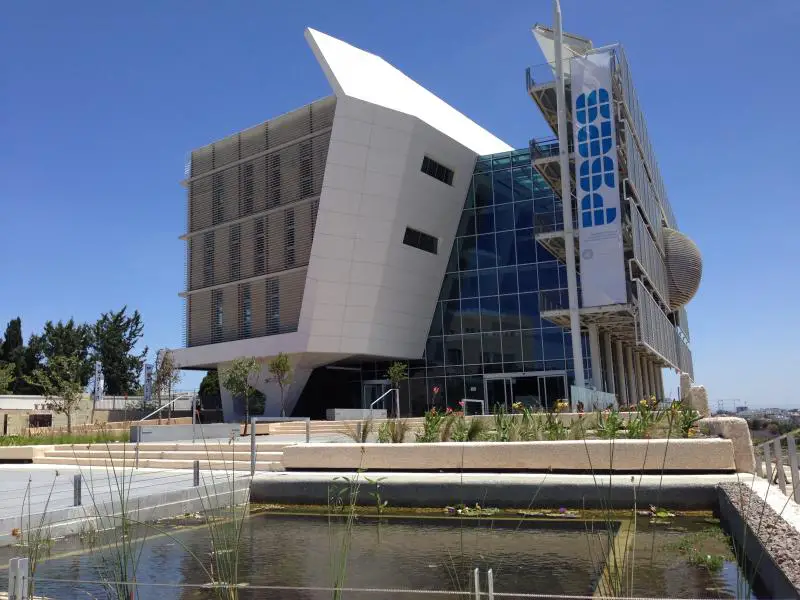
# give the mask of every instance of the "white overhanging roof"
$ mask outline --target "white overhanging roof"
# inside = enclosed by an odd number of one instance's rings
[[[432,127],[480,155],[511,151],[513,148],[484,129],[378,56],[364,51],[314,29],[306,28],[305,36],[337,97],[348,96],[404,113],[418,118]]]

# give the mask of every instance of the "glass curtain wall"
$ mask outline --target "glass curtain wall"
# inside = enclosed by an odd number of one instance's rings
[[[499,374],[507,373],[522,378],[527,374],[556,372],[567,375],[566,385],[571,385],[574,379],[570,332],[540,318],[538,291],[547,291],[549,296],[562,297],[562,306],[567,304],[566,268],[534,240],[534,219],[556,222],[561,220],[561,202],[531,164],[530,152],[526,149],[478,158],[427,341],[424,359],[410,363],[409,380],[402,391],[403,413],[419,415],[431,406],[457,408],[462,398],[485,400],[484,378],[489,383]],[[361,375],[366,379],[384,376],[387,365],[382,363],[363,363]],[[584,334],[583,351],[585,372],[590,370],[588,342]]]

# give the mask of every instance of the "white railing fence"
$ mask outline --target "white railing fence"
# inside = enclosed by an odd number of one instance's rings
[[[772,484],[777,484],[783,493],[793,497],[794,501],[800,503],[800,467],[798,456],[796,437],[800,434],[799,429],[755,446],[756,474],[765,478]]]
[[[576,412],[580,402],[582,404],[584,412],[591,412],[597,410],[603,410],[609,407],[617,407],[617,399],[615,394],[600,391],[576,386],[570,386],[571,396],[571,411]]]

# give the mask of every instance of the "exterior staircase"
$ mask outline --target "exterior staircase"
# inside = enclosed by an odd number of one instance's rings
[[[131,467],[165,469],[192,469],[195,460],[199,460],[201,470],[250,471],[250,443],[219,444],[187,443],[176,442],[160,443],[139,443],[137,464],[136,443],[119,443],[80,445],[58,445],[33,458],[33,463],[69,466],[115,468]],[[256,471],[271,471],[282,470],[282,461],[283,449],[289,444],[258,441],[256,447]]]

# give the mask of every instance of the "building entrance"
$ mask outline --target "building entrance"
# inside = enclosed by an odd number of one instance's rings
[[[484,395],[487,412],[493,411],[498,405],[509,412],[515,402],[519,402],[535,410],[551,410],[557,400],[568,399],[566,373],[562,371],[552,372],[532,373],[493,374],[484,376]]]
[[[362,386],[362,409],[369,409],[372,403],[378,399],[390,389],[391,381],[387,380],[364,380]],[[374,408],[378,409],[385,408],[391,410],[391,399],[387,396],[385,405],[378,404]]]

